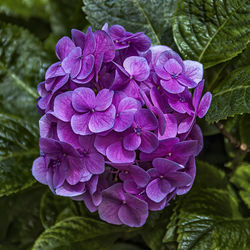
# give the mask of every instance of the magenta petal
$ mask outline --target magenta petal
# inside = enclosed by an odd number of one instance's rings
[[[115,49],[114,44],[112,40],[109,35],[105,32],[101,30],[98,30],[94,32],[94,34],[96,42],[96,46],[95,55],[98,55],[103,54],[103,62],[109,62],[113,60],[115,56]]]
[[[79,30],[75,29],[72,29],[71,31],[72,39],[74,43],[76,46],[81,48],[82,49],[84,48],[85,42],[85,34]]]
[[[198,111],[198,117],[201,118],[205,116],[210,106],[212,98],[212,94],[209,92],[207,92],[202,98],[200,102],[199,108]]]
[[[178,76],[177,81],[181,84],[189,88],[193,88],[197,86],[197,83],[195,82],[194,81],[183,74],[182,74]]]
[[[167,195],[170,191],[171,190],[171,186],[169,182],[166,180],[157,178],[149,183],[146,188],[146,193],[149,199],[150,199],[155,202],[161,202]]]
[[[142,57],[136,56],[133,56],[126,58],[123,64],[123,65],[125,69],[129,74],[132,77],[136,80],[138,81],[142,81],[146,80],[149,76],[150,72],[150,68],[149,67],[146,59]]]
[[[104,158],[101,154],[97,153],[90,153],[86,159],[84,159],[86,166],[90,173],[95,174],[100,174],[104,172],[105,168]]]
[[[65,122],[69,122],[71,119],[71,118],[75,112],[72,106],[72,91],[68,91],[57,96],[54,101],[54,110],[53,114],[59,119]]]
[[[160,83],[163,88],[168,92],[173,94],[177,94],[183,92],[185,89],[185,87],[181,85],[174,79],[171,79],[167,80],[161,80]]]
[[[98,133],[106,131],[112,128],[114,124],[116,111],[114,105],[111,105],[106,111],[102,112],[95,111],[95,112],[91,114],[91,117],[89,121],[89,127],[90,131],[94,133]]]
[[[120,225],[122,223],[118,216],[118,212],[121,206],[122,202],[122,201],[125,197],[122,189],[122,185],[121,183],[117,183],[108,188],[102,192],[103,198],[101,203],[98,208],[98,212],[101,219],[109,223]]]
[[[133,151],[127,151],[127,150],[123,148],[122,143],[119,141],[112,144],[107,148],[106,153],[107,157],[111,162],[116,163],[129,163],[134,161],[135,159],[136,153]]]
[[[64,185],[56,189],[56,194],[62,196],[68,197],[72,197],[80,195],[84,193],[85,191],[85,184],[83,183],[78,183],[75,185],[71,185],[66,182],[65,181]]]
[[[95,139],[94,145],[97,151],[104,155],[106,155],[106,151],[107,147],[116,142],[119,140],[120,140],[120,135],[118,133],[112,132],[106,136],[99,136],[97,135]]]
[[[59,60],[60,58],[61,62],[65,57],[67,57],[70,52],[75,48],[75,46],[71,39],[70,38],[65,36],[66,37],[61,38],[58,42],[56,46],[56,54]]]
[[[81,135],[88,135],[93,133],[90,131],[88,126],[90,118],[91,118],[91,114],[89,113],[85,113],[87,114],[78,115],[76,114],[72,116],[71,123],[72,131],[73,129],[74,133]]]
[[[81,58],[82,52],[81,48],[79,47],[75,47],[70,53],[62,62],[62,66],[64,70],[66,73],[70,73],[71,77],[74,78],[79,74],[81,68],[82,62]]]
[[[129,111],[133,113],[134,113],[139,109],[141,108],[141,105],[139,101],[133,98],[129,97],[126,97],[120,101],[118,108],[118,110],[117,110],[119,113],[123,111]]]
[[[179,164],[173,161],[163,158],[157,158],[153,160],[153,165],[156,170],[157,168],[157,170],[159,174],[167,177],[169,173],[174,172],[178,170],[181,170],[183,167]]]
[[[178,126],[178,134],[182,134],[188,132],[191,128],[193,124],[194,120],[195,117],[189,116],[181,122]]]
[[[148,131],[143,131],[141,135],[141,143],[139,149],[140,150],[145,153],[151,153],[158,147],[159,143],[157,136],[153,133]]]
[[[192,80],[197,83],[198,83],[202,80],[203,76],[203,65],[196,61],[186,60],[182,63],[184,63],[185,71],[185,75]]]
[[[195,110],[196,112],[198,109],[199,105],[202,94],[202,93],[204,86],[204,81],[201,81],[197,86],[194,91],[193,96],[192,103]]]
[[[83,51],[83,56],[87,56],[87,55],[95,53],[94,52],[96,47],[96,43],[94,35],[90,26],[89,27],[87,30],[85,37],[85,43]]]
[[[114,94],[114,92],[107,89],[103,89],[99,92],[98,93],[96,97],[95,104],[96,102],[95,110],[98,111],[103,111],[107,109],[111,105],[113,96]]]
[[[48,168],[46,166],[44,157],[38,157],[33,163],[32,170],[32,174],[35,178],[38,181],[43,184],[48,185],[47,179],[46,177],[48,170]]]
[[[149,174],[143,169],[140,167],[132,165],[132,166],[129,167],[129,172],[136,184],[141,187],[145,187],[148,183],[150,178]]]
[[[123,141],[123,145],[126,150],[133,151],[135,150],[140,146],[141,142],[141,136],[136,134],[137,133],[133,132],[129,134],[124,137]]]
[[[146,202],[137,198],[134,196],[130,194],[125,194],[126,196],[126,202],[127,204],[122,205],[118,212],[119,219],[126,225],[130,226],[131,227],[140,227],[145,223],[148,216],[148,206]]]
[[[159,141],[160,140],[161,140],[169,138],[176,137],[177,133],[177,122],[176,117],[172,114],[164,114],[164,115],[166,122],[166,127],[165,131],[163,135],[158,134]]]
[[[85,57],[84,57],[82,61],[82,66],[80,71],[78,75],[77,74],[77,78],[78,80],[85,79],[88,77],[93,70],[94,66],[94,57],[93,55],[89,55]]]
[[[145,109],[140,109],[135,115],[134,119],[137,125],[144,130],[153,130],[157,128],[158,126],[158,122],[155,116],[152,111]]]
[[[169,59],[164,65],[165,70],[170,74],[173,75],[177,76],[178,75],[182,72],[182,69],[183,71],[182,65],[181,65],[174,59]]]
[[[126,112],[121,112],[117,118],[116,116],[115,122],[113,128],[114,131],[118,132],[122,132],[124,131],[131,126],[134,118],[134,114],[132,112],[128,111]]]
[[[66,142],[72,145],[73,147],[78,148],[80,147],[78,140],[79,136],[73,132],[70,122],[66,122],[58,121],[57,126],[57,131],[58,137],[60,141]]]
[[[72,96],[72,104],[74,109],[79,112],[85,112],[89,111],[94,108],[95,100],[95,94],[93,90],[89,88],[81,87],[74,90]]]

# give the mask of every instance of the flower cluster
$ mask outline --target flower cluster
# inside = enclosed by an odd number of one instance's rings
[[[177,195],[181,195],[189,191],[195,178],[195,158],[202,149],[203,142],[201,130],[196,123],[196,117],[202,118],[208,110],[211,100],[211,95],[208,91],[202,98],[203,85],[203,66],[198,62],[183,59],[167,46],[152,46],[149,38],[142,32],[133,34],[126,31],[122,26],[116,25],[110,27],[106,24],[103,29],[93,32],[90,26],[85,34],[78,30],[72,30],[72,39],[64,37],[57,42],[56,53],[59,60],[48,68],[44,81],[38,85],[39,98],[37,106],[42,116],[39,122],[41,137],[39,143],[41,154],[34,162],[32,170],[34,177],[40,182],[46,185],[57,195],[70,197],[75,200],[83,201],[91,212],[98,211],[101,219],[113,224],[123,224],[133,227],[141,227],[146,221],[149,211],[162,210]]]

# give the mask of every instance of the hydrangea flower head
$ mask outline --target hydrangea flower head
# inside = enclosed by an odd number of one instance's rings
[[[32,171],[35,178],[43,184],[48,185],[54,194],[84,202],[87,208],[92,212],[98,211],[101,219],[112,224],[124,224],[131,227],[141,227],[146,221],[150,211],[162,210],[178,195],[183,195],[191,189],[196,174],[195,158],[202,149],[203,140],[201,131],[195,119],[204,117],[211,103],[211,93],[207,92],[202,96],[204,85],[202,64],[194,61],[184,60],[169,47],[160,45],[152,46],[150,40],[143,32],[132,34],[119,25],[109,27],[106,23],[102,30],[93,31],[90,26],[85,34],[78,30],[72,30],[72,38],[64,37],[57,42],[56,54],[59,61],[50,66],[45,75],[45,81],[38,85],[39,96],[37,106],[42,116],[39,122],[41,156],[34,161]]]

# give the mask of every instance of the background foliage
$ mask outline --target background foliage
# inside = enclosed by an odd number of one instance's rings
[[[77,0],[1,0],[0,7],[0,229],[0,250],[25,249],[65,249],[118,250],[129,249],[134,250],[151,249],[155,250],[172,249],[202,249],[245,250],[250,249],[250,131],[250,66],[249,61],[250,49],[249,45],[250,31],[250,0],[244,0],[157,0]],[[194,186],[188,194],[175,200],[164,211],[152,213],[146,225],[138,229],[110,225],[99,220],[96,214],[89,213],[80,202],[52,195],[47,188],[35,182],[31,174],[32,161],[39,155],[38,140],[38,122],[39,116],[35,105],[37,96],[36,85],[43,80],[46,67],[55,61],[54,51],[57,40],[64,35],[69,35],[72,28],[84,30],[90,25],[100,29],[105,22],[123,25],[130,32],[145,31],[154,44],[168,45],[180,53],[184,59],[197,60],[203,63],[205,68],[206,90],[212,91],[213,97],[211,107],[204,120],[198,121],[204,133],[204,148],[197,161],[197,175]]]

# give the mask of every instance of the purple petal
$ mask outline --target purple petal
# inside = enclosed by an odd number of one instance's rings
[[[85,113],[87,114],[82,114],[80,115],[76,114],[72,116],[71,123],[72,131],[73,129],[74,133],[81,135],[88,135],[93,133],[89,130],[88,124],[89,126],[89,121],[91,117],[91,114],[89,113]]]
[[[193,124],[194,120],[195,117],[189,116],[181,122],[178,126],[178,134],[182,134],[188,132],[191,128]]]
[[[196,61],[186,60],[182,63],[184,63],[185,71],[185,75],[192,80],[198,84],[202,79],[203,77],[203,65]]]
[[[129,97],[132,97],[138,100],[141,100],[140,91],[140,89],[137,83],[135,82],[137,81],[132,80],[131,79],[128,83],[127,87],[124,89],[123,90],[125,94]]]
[[[48,119],[47,115],[44,115],[40,118],[39,123],[40,137],[53,137],[54,135],[55,130],[56,132],[56,123],[51,123],[53,122],[49,119]]]
[[[152,201],[153,200],[148,199],[147,201],[148,205],[150,211],[158,211],[164,209],[166,205],[166,199],[164,199],[160,202],[157,203]]]
[[[149,199],[150,199],[155,202],[161,202],[167,195],[170,191],[171,190],[171,186],[169,182],[167,180],[158,178],[149,183],[146,188],[146,193]]]
[[[78,183],[75,185],[71,185],[66,182],[65,181],[64,185],[56,189],[56,194],[62,196],[68,197],[72,197],[80,195],[84,193],[85,191],[85,184],[83,183]]]
[[[123,181],[123,187],[125,192],[132,194],[137,194],[141,191],[140,190],[137,185],[133,180],[128,180],[130,179]]]
[[[80,147],[78,140],[79,136],[74,133],[69,122],[66,122],[58,121],[57,126],[57,131],[58,137],[60,140],[61,141],[71,144],[73,147],[78,148]]]
[[[41,150],[43,153],[52,155],[53,154],[61,153],[62,148],[61,147],[57,140],[46,138],[40,138],[39,141],[39,146]]]
[[[113,60],[115,56],[115,49],[114,44],[112,40],[109,35],[105,32],[101,30],[97,30],[94,34],[96,42],[96,46],[95,55],[100,56],[98,55],[103,54],[103,62],[109,62]]]
[[[95,139],[94,145],[96,149],[99,152],[104,155],[106,155],[106,149],[112,144],[120,140],[120,135],[118,133],[112,132],[106,136],[99,136],[97,135]]]
[[[48,170],[47,166],[46,166],[44,157],[38,157],[33,163],[32,170],[32,174],[35,178],[38,181],[43,184],[48,185],[47,179],[46,177]]]
[[[125,69],[129,74],[132,77],[136,80],[138,81],[142,81],[146,80],[149,76],[150,72],[150,68],[149,67],[146,59],[142,57],[135,56],[131,56],[131,57],[126,58],[123,64],[123,65]]]
[[[56,77],[60,76],[64,76],[65,74],[65,73],[61,66],[61,62],[59,62],[52,64],[47,70],[45,76],[46,81],[47,79]]]
[[[108,32],[110,36],[111,36],[113,40],[119,39],[124,37],[126,33],[126,31],[122,26],[118,25],[113,25],[109,28]]]
[[[204,81],[201,81],[197,86],[194,91],[193,96],[192,103],[195,110],[198,110],[199,105],[202,94],[202,93],[204,86]]]
[[[133,132],[129,134],[124,137],[123,141],[123,145],[126,150],[133,151],[135,150],[140,146],[141,142],[141,136],[136,134],[137,133]]]
[[[174,59],[170,59],[164,64],[164,68],[169,74],[177,76],[178,75],[182,72],[183,68],[182,69],[182,65],[181,65]]]
[[[94,66],[94,57],[93,55],[89,55],[85,57],[84,57],[82,61],[82,66],[80,71],[78,75],[77,74],[77,78],[78,80],[85,79],[88,77],[93,70]]]
[[[53,114],[59,119],[65,122],[69,122],[71,119],[71,118],[75,112],[72,106],[72,91],[68,91],[57,96],[54,101],[54,110]]]
[[[146,202],[141,200],[130,194],[125,193],[126,197],[126,204],[122,205],[118,212],[119,219],[120,219],[122,223],[131,227],[140,227],[145,223],[148,216],[148,206]]]
[[[210,106],[212,98],[212,94],[210,92],[206,92],[208,93],[205,93],[200,102],[199,108],[198,111],[198,117],[201,118],[205,116]]]
[[[100,174],[104,172],[105,168],[104,158],[101,154],[97,153],[90,153],[86,159],[84,159],[85,164],[90,173],[95,174]]]
[[[137,125],[144,130],[153,130],[157,128],[158,126],[158,122],[155,116],[152,111],[146,109],[142,109],[135,113],[135,117],[134,118]]]
[[[103,89],[99,92],[98,93],[96,97],[95,104],[96,102],[95,110],[98,111],[103,111],[110,107],[113,98],[114,92],[107,89]]]
[[[96,111],[91,114],[91,117],[89,121],[89,127],[90,131],[94,133],[98,133],[106,131],[112,128],[114,124],[116,111],[114,105],[111,105],[106,111],[102,112],[100,112]]]
[[[126,112],[121,112],[118,116],[117,118],[116,116],[115,122],[113,128],[114,131],[118,132],[122,132],[124,131],[131,126],[133,122],[134,116],[133,112],[128,111]]]
[[[157,170],[159,174],[167,177],[171,172],[174,172],[183,168],[181,165],[173,161],[163,158],[157,158],[153,160],[153,165],[156,170],[157,168]]]
[[[152,53],[152,58],[151,62],[154,68],[154,66],[155,66],[158,59],[161,53],[168,50],[172,50],[169,47],[161,45],[155,45],[157,46],[152,46],[150,49],[150,50]]]
[[[183,74],[182,74],[178,76],[177,81],[181,84],[189,88],[193,88],[197,86],[197,83],[195,82],[194,81]]]
[[[96,43],[94,35],[90,26],[89,27],[86,33],[85,38],[85,43],[83,51],[83,56],[86,56],[90,54],[93,54],[96,48]]]
[[[79,143],[82,149],[87,152],[95,152],[95,153],[97,152],[94,147],[95,135],[89,135],[85,136],[79,136]]]
[[[70,38],[65,36],[66,37],[61,38],[58,42],[56,46],[56,54],[59,60],[60,58],[61,62],[64,58],[68,56],[71,51],[75,48],[75,46],[71,39]]]
[[[131,175],[136,184],[141,187],[145,187],[148,183],[150,178],[149,174],[143,169],[140,167],[132,165],[132,166],[129,167],[129,172]]]
[[[118,216],[118,212],[121,206],[123,200],[125,199],[124,194],[121,183],[117,183],[108,188],[102,192],[103,198],[101,203],[98,208],[98,212],[101,219],[109,223],[120,225],[122,223]]]
[[[144,33],[140,32],[141,33],[137,33],[137,35],[135,35],[130,38],[129,39],[131,45],[136,48],[136,50],[140,51],[141,52],[147,51],[150,47],[151,43],[151,41]]]
[[[171,79],[167,80],[161,80],[160,83],[163,88],[168,92],[173,94],[177,94],[183,92],[185,89],[185,87],[181,85],[177,82],[178,81],[174,79]]]
[[[97,206],[95,206],[94,202],[93,204],[92,196],[88,193],[90,192],[85,192],[82,196],[83,200],[85,205],[92,214],[93,212],[97,211]]]
[[[172,186],[176,187],[180,187],[185,186],[191,183],[192,181],[192,180],[191,176],[186,173],[180,172],[174,172],[176,173],[171,173],[166,177],[169,182],[170,182]]]
[[[151,153],[158,147],[159,143],[157,136],[153,133],[148,131],[143,131],[143,133],[141,135],[141,143],[139,149],[140,150],[145,153]]]
[[[129,97],[126,97],[120,101],[117,112],[119,112],[119,113],[123,111],[129,111],[133,113],[134,113],[139,109],[141,108],[141,105],[139,101],[133,98]]]
[[[203,137],[202,132],[200,128],[196,123],[189,134],[188,138],[190,138],[192,140],[197,140],[197,149],[196,151],[195,156],[198,155],[201,151],[203,147]]]
[[[194,140],[190,140],[188,141],[184,141],[177,143],[174,147],[174,151],[176,155],[177,159],[178,157],[180,158],[186,156],[190,156],[195,155],[196,151],[197,151],[197,147],[198,141]]]
[[[127,150],[123,148],[121,141],[119,141],[112,144],[107,148],[106,153],[107,157],[111,162],[118,163],[126,163],[133,162],[135,159],[136,153],[133,151],[127,151]]]
[[[76,47],[81,47],[79,48],[84,49],[85,41],[85,37],[84,33],[79,30],[75,29],[72,29],[71,31],[72,39]]]
[[[161,140],[169,138],[176,137],[177,133],[177,122],[176,117],[172,114],[164,114],[164,115],[166,122],[166,127],[165,131],[163,135],[158,134],[158,139]]]
[[[67,172],[67,176],[66,178],[69,184],[74,185],[78,183],[81,179],[83,164],[79,157],[77,158],[69,156],[70,157],[67,157],[69,165],[69,168]]]
[[[95,102],[95,94],[93,90],[89,88],[81,87],[74,90],[72,96],[72,105],[75,110],[79,112],[87,112],[94,108]]]
[[[61,165],[56,167],[54,170],[53,179],[53,186],[55,189],[63,185],[63,184],[65,180],[66,174],[67,169],[68,171],[68,166],[67,161],[63,160],[61,163]]]

